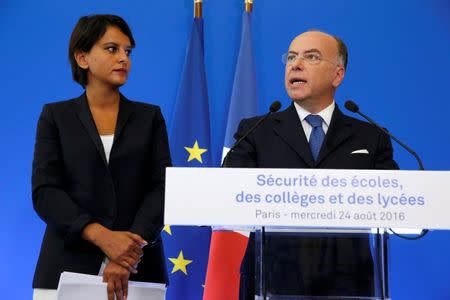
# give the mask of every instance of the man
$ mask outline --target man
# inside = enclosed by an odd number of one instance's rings
[[[370,124],[345,116],[334,102],[335,92],[344,79],[348,57],[346,45],[338,38],[319,31],[308,31],[298,36],[291,42],[288,53],[282,56],[286,64],[285,75],[285,87],[289,96],[293,101],[292,105],[284,111],[273,114],[251,134],[229,155],[228,165],[234,167],[282,168],[370,169],[398,169],[397,165],[393,159],[392,145],[388,136]],[[368,235],[363,233],[357,234],[306,234],[298,235],[267,234],[265,254],[266,259],[265,272],[267,293],[291,295],[299,294],[313,296],[369,296],[375,294],[375,280],[373,262]],[[254,299],[254,242],[251,236],[242,267],[240,299]],[[239,140],[260,117],[242,120],[235,138]]]

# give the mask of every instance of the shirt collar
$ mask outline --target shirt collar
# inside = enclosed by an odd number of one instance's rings
[[[334,111],[335,105],[335,101],[333,100],[331,104],[327,107],[315,115],[320,115],[327,126],[329,126],[331,121],[332,115]],[[304,121],[307,116],[311,114],[310,112],[306,110],[294,101],[294,105],[296,109],[298,115],[301,121]]]

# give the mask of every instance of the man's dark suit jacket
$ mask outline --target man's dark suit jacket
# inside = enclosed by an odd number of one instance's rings
[[[144,255],[138,267],[138,274],[130,276],[130,280],[147,281],[167,283],[168,279],[160,233],[163,223],[165,167],[171,165],[165,122],[158,106],[131,101],[121,96],[114,140],[108,165],[102,143],[88,105],[86,95],[82,94],[79,98],[45,105],[38,122],[34,158],[32,170],[32,195],[34,208],[43,221],[47,224],[33,281],[33,288],[43,288],[56,289],[61,272],[70,271],[97,275],[105,254],[96,246],[81,238],[81,232],[88,223],[97,222],[112,230],[121,230],[135,232],[150,243],[143,249]]]
[[[282,112],[273,114],[240,144],[229,156],[227,165],[233,167],[270,168],[316,168],[339,169],[398,169],[397,165],[393,159],[393,150],[390,140],[386,134],[369,124],[344,115],[336,105],[327,133],[317,160],[314,162],[300,119],[293,104]],[[336,295],[360,296],[374,294],[373,268],[368,236],[364,234],[338,237],[329,237],[310,234],[309,236],[275,235],[268,235],[266,239],[266,267],[266,288],[276,294],[298,294],[321,296],[337,294]],[[240,299],[254,299],[254,238],[251,234],[241,270],[241,286]],[[238,131],[235,136],[236,140],[243,136],[261,117],[241,120]],[[354,150],[366,149],[368,153],[351,154]]]

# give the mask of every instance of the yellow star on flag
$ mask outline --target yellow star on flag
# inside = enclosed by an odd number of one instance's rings
[[[168,233],[169,235],[173,235],[172,234],[170,225],[164,225],[163,230],[164,231]]]
[[[206,152],[207,152],[207,149],[203,148],[199,148],[198,141],[196,140],[193,146],[194,147],[184,147],[187,152],[189,153],[189,157],[187,161],[188,162],[193,161],[191,160],[196,159],[201,163],[202,163],[202,159],[201,155]]]
[[[188,260],[184,259],[183,253],[182,250],[181,250],[178,257],[176,258],[168,258],[174,265],[174,266],[171,273],[173,274],[174,273],[179,270],[180,270],[186,275],[187,275],[187,271],[186,266],[193,262],[192,260]]]

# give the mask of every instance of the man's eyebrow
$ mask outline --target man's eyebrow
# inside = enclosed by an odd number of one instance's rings
[[[303,52],[306,53],[311,53],[316,52],[320,54],[321,54],[321,51],[317,49],[310,49]]]
[[[309,49],[303,52],[304,53],[317,53],[322,54],[320,50],[318,49],[312,48],[314,49]],[[299,52],[290,50],[289,49],[288,53],[297,54],[299,54]]]

